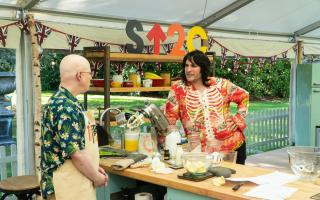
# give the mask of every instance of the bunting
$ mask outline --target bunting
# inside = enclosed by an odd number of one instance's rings
[[[253,59],[249,57],[248,56],[247,60],[245,72],[247,75],[249,73],[251,69],[252,61]]]
[[[6,46],[6,42],[8,30],[8,26],[2,26],[4,27],[0,27],[0,42],[4,48]]]
[[[235,72],[236,73],[240,67],[240,55],[238,54],[234,54],[233,64],[234,64],[233,72]]]
[[[144,46],[143,52],[145,52],[147,54],[152,54],[153,50],[153,45],[147,45],[149,46]]]
[[[95,41],[94,44],[94,46],[99,47],[103,47],[107,45],[107,43],[103,42]]]
[[[270,59],[270,64],[273,66],[276,62],[276,60],[277,56],[275,55],[276,56],[271,56]]]
[[[127,53],[127,46],[125,45],[119,45],[119,49],[121,53]]]
[[[258,59],[258,65],[260,69],[264,67],[265,60],[266,59],[261,57],[259,58]]]
[[[223,47],[221,49],[221,68],[224,68],[227,61],[226,58],[227,49]]]
[[[138,62],[137,65],[137,70],[141,77],[142,75],[143,77],[143,68],[144,62]]]
[[[169,54],[171,51],[174,45],[174,43],[169,43],[167,44],[162,44],[162,46],[164,50],[165,53]]]
[[[186,39],[183,44],[183,46],[186,52],[187,51],[188,53],[187,43]]]
[[[208,46],[207,50],[209,51],[213,45],[214,43],[214,38],[213,37],[209,37],[208,40]]]
[[[124,67],[124,64],[122,63],[115,63],[113,64],[114,68],[114,69],[118,75],[122,74],[122,71]]]
[[[28,25],[28,21],[25,19],[21,19],[23,20],[18,21],[17,25],[20,29],[22,31],[26,33],[27,34],[31,33],[30,32]]]
[[[67,34],[68,35],[66,35],[69,47],[70,52],[73,53],[75,49],[79,43],[80,41],[80,37],[75,36]]]
[[[282,58],[286,59],[287,57],[287,55],[288,51],[286,51],[281,54],[282,56]]]
[[[95,78],[97,75],[99,70],[103,67],[103,63],[99,61],[96,61],[90,60],[91,72],[92,77]]]
[[[35,25],[36,29],[36,33],[38,44],[41,46],[45,38],[46,39],[51,33],[51,28],[48,27],[40,23],[36,22]]]

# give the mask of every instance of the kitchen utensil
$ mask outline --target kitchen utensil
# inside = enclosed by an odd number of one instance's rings
[[[126,151],[131,152],[137,152],[138,150],[139,139],[139,135],[140,133],[138,129],[127,129],[125,133],[125,138],[124,140],[125,144],[124,146]]]
[[[146,79],[142,81],[143,83],[143,87],[152,87],[152,81],[153,83],[152,79]]]
[[[291,146],[293,147],[288,147],[287,151],[289,155],[289,163],[291,168],[294,173],[304,180],[314,181],[320,174],[320,147],[302,146]]]
[[[134,87],[134,83],[131,81],[124,81],[122,85],[124,87]]]
[[[204,152],[198,152],[196,153],[190,152],[188,153],[184,153],[182,157],[183,165],[186,170],[193,175],[202,175],[206,173],[207,173],[208,169],[211,165],[211,156]]]

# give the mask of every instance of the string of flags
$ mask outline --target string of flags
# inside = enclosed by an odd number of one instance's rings
[[[274,55],[270,57],[266,57],[244,56],[227,48],[216,40],[215,40],[213,36],[208,36],[208,50],[215,44],[221,47],[221,68],[225,67],[228,60],[227,53],[233,54],[232,62],[233,60],[233,67],[232,71],[235,73],[239,70],[242,64],[245,64],[245,73],[248,73],[254,60],[258,60],[257,61],[259,68],[263,67],[266,60],[269,60],[271,65],[274,65],[278,58],[287,59],[287,54],[289,49],[277,55]],[[36,21],[35,23],[37,42],[41,46],[44,42],[50,35],[53,32],[64,34],[71,53],[75,51],[75,49],[79,44],[81,40],[92,41],[94,46],[98,46],[100,47],[108,45],[113,45],[118,46],[120,52],[127,53],[127,46],[124,44],[118,44],[92,40],[93,39],[84,38],[69,34],[55,29],[51,27],[45,25],[40,22]],[[28,34],[30,33],[27,20],[21,20],[0,27],[0,46],[5,47],[7,38],[8,30],[9,26],[16,26],[20,28],[20,30]],[[175,43],[167,43],[165,44],[161,44],[163,51],[167,54],[169,54],[174,46]],[[154,49],[154,45],[147,45],[143,47],[143,52],[147,54],[152,54]],[[92,63],[93,70],[96,70],[101,67],[102,63],[96,62],[98,63]],[[124,66],[120,64],[115,65],[116,71],[120,72]],[[296,55],[297,52],[297,45],[293,45],[292,49]],[[241,63],[240,60],[242,58],[246,58],[247,62]],[[187,51],[186,41],[184,41],[183,47]],[[93,71],[94,75],[96,75],[96,71]]]

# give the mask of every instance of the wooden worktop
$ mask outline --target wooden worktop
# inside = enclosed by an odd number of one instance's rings
[[[156,174],[152,172],[149,168],[127,169],[123,171],[116,171],[112,170],[110,166],[114,160],[104,159],[100,159],[100,165],[109,173],[120,175],[126,177],[151,183],[180,190],[186,191],[200,195],[220,199],[236,200],[241,199],[257,199],[242,195],[247,192],[256,185],[253,183],[245,183],[238,191],[234,192],[232,188],[236,183],[227,182],[224,186],[213,186],[211,182],[212,179],[208,179],[204,181],[199,182],[195,182],[186,180],[178,179],[177,176],[178,174],[182,174],[186,171],[184,169],[176,170],[171,174]],[[287,184],[288,187],[298,188],[298,191],[291,196],[290,200],[295,200],[310,199],[310,197],[320,192],[320,186],[307,182],[298,181]],[[238,172],[231,177],[248,177],[257,176],[273,172],[272,170],[248,166],[238,165],[231,163],[224,163],[223,166],[231,168]]]

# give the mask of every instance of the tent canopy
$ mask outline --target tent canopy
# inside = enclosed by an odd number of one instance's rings
[[[151,29],[154,23],[160,23],[163,31],[167,32],[167,27],[173,23],[180,23],[185,29],[185,37],[189,29],[194,26],[199,25],[208,31],[208,35],[213,37],[230,50],[235,51],[230,53],[236,53],[246,56],[270,56],[278,54],[291,48],[294,41],[305,40],[305,54],[320,54],[320,17],[319,13],[320,5],[320,0],[234,0],[178,0],[174,1],[166,0],[161,1],[149,0],[134,1],[130,0],[56,0],[0,0],[0,26],[11,22],[3,20],[18,20],[21,16],[21,12],[33,14],[36,20],[48,26],[67,34],[73,35],[90,40],[82,40],[76,49],[80,50],[85,46],[93,46],[92,41],[100,41],[112,44],[119,44],[134,43],[125,33],[126,24],[128,20],[135,19],[142,22],[144,31],[139,33],[143,39],[146,46],[154,43],[146,38],[147,32]],[[41,47],[45,48],[67,49],[68,45],[64,36],[55,32],[48,37]],[[212,45],[210,50],[219,53],[221,45]],[[167,39],[164,43],[176,42],[177,37],[175,36]],[[293,57],[293,52],[289,52],[289,57]],[[116,46],[112,50],[117,51]],[[12,37],[8,33],[8,38]]]

